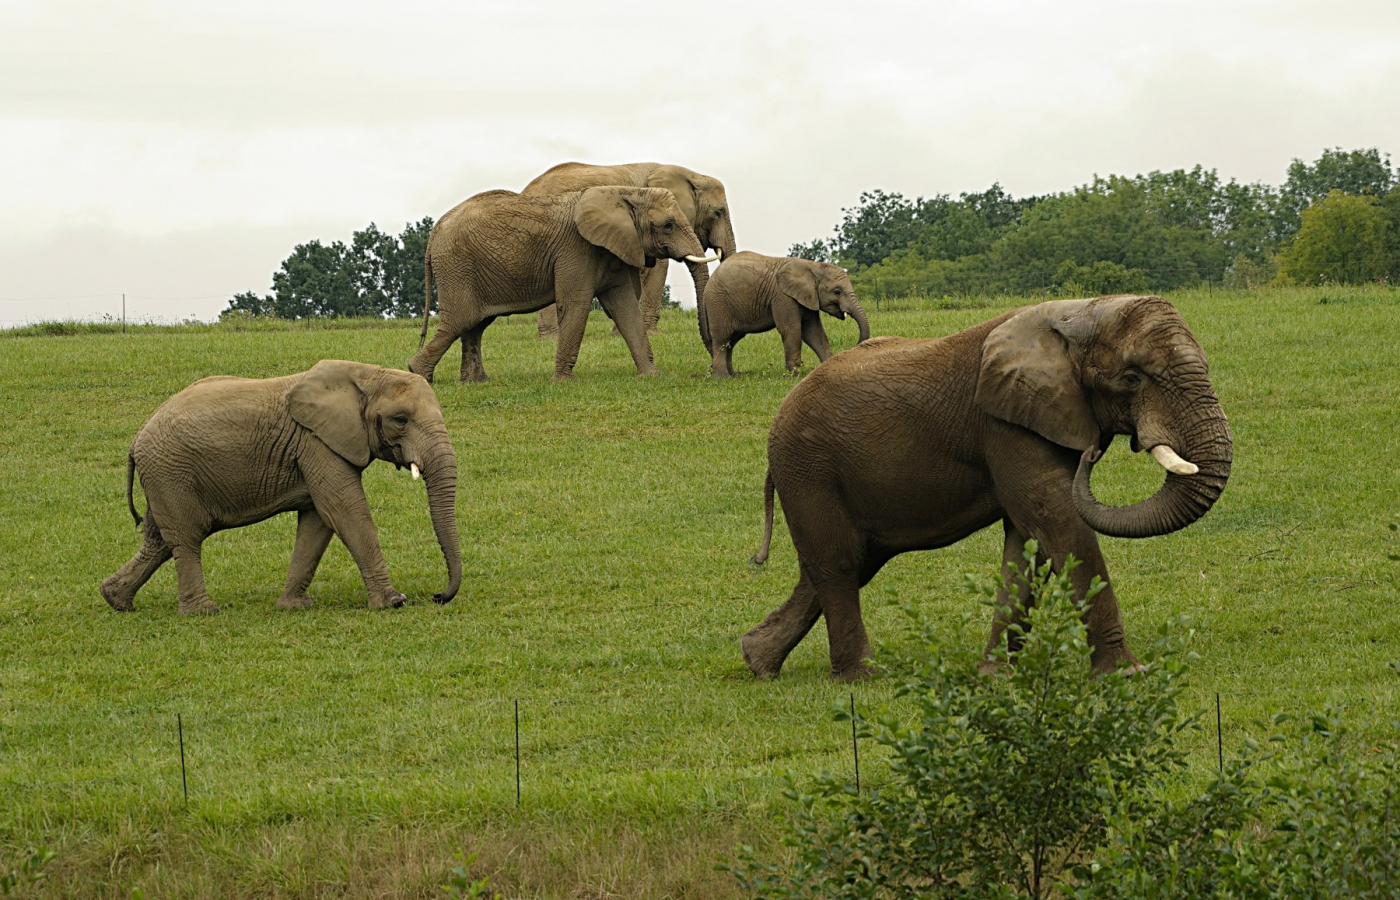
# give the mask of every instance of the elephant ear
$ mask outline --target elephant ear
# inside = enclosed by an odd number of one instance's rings
[[[647,179],[647,187],[666,189],[671,192],[687,222],[694,226],[698,215],[698,208],[695,193],[695,185],[688,170],[675,166],[663,165],[656,168]]]
[[[776,277],[779,288],[788,296],[806,308],[815,311],[819,309],[819,304],[817,274],[814,268],[803,260],[789,259],[778,267]]]
[[[594,187],[583,190],[574,212],[574,220],[579,232],[588,242],[611,252],[628,265],[637,268],[645,268],[647,262],[639,231],[635,206],[625,189],[614,187]]]
[[[1101,432],[1081,383],[1081,355],[1095,329],[1089,300],[1051,301],[1027,308],[993,329],[984,341],[975,400],[979,407],[992,416],[1029,429],[1055,443],[1079,451],[1098,444]]]
[[[360,363],[338,360],[323,360],[312,367],[288,393],[289,410],[294,420],[311,431],[334,452],[359,468],[367,467],[371,458],[369,440],[363,414],[367,395],[360,385],[374,367]]]

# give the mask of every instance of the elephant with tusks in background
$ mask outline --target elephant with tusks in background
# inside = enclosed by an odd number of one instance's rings
[[[601,186],[649,187],[669,190],[675,198],[683,216],[707,251],[713,250],[721,258],[736,253],[735,239],[725,187],[719,179],[676,165],[650,162],[615,165],[595,165],[577,162],[566,162],[554,166],[531,181],[521,192],[529,196],[550,196]],[[643,272],[640,301],[644,326],[648,333],[657,333],[668,263],[659,258],[657,264]],[[703,299],[709,275],[707,264],[689,260],[687,264],[695,289],[697,304]],[[547,307],[539,313],[539,331],[541,338],[557,333],[557,311],[555,307]]]
[[[135,436],[128,453],[127,496],[129,511],[143,531],[143,543],[135,556],[101,584],[101,594],[116,611],[132,611],[136,594],[162,564],[174,557],[177,572],[179,612],[186,614],[218,612],[205,587],[201,555],[203,541],[214,532],[257,523],[281,512],[297,512],[296,541],[278,608],[309,607],[306,591],[333,536],[341,537],[364,578],[370,608],[400,607],[407,598],[392,587],[360,476],[374,458],[389,462],[424,480],[433,528],[447,565],[448,586],[433,599],[447,604],[459,590],[462,570],[456,515],[457,463],[439,404],[428,382],[412,373],[349,361],[323,360],[304,373],[266,379],[217,376],[202,379],[171,397],[154,412]],[[132,490],[138,474],[148,503],[144,520],[136,511]]]
[[[732,349],[744,335],[777,329],[783,342],[786,372],[797,375],[801,366],[801,346],[805,342],[823,362],[832,355],[819,312],[844,320],[848,314],[857,322],[860,342],[869,338],[869,324],[845,270],[835,264],[800,258],[767,256],[747,251],[728,257],[712,275],[703,300],[700,319],[702,340],[712,357],[712,376],[732,377]]]
[[[425,305],[422,337],[426,336],[433,280],[437,282],[440,321],[436,333],[408,363],[408,369],[431,381],[436,364],[454,341],[462,341],[461,381],[487,381],[480,348],[483,331],[499,316],[537,311],[554,302],[558,305],[560,334],[556,350],[555,380],[572,378],[592,301],[595,296],[623,334],[639,375],[657,374],[639,305],[641,272],[667,258],[704,265],[703,249],[670,190],[611,186],[540,198],[502,190],[484,192],[467,199],[440,218],[430,233],[425,263]]]
[[[1058,571],[1071,553],[1081,564],[1070,574],[1076,593],[1083,597],[1096,575],[1108,585],[1087,606],[1085,620],[1093,670],[1103,674],[1138,665],[1128,648],[1118,604],[1098,542],[1098,535],[1141,538],[1170,533],[1193,523],[1209,510],[1223,491],[1232,465],[1231,431],[1207,375],[1206,356],[1175,308],[1158,296],[1116,296],[1038,303],[941,339],[876,338],[834,356],[798,383],[782,403],[769,432],[762,561],[769,555],[776,490],[798,557],[799,579],[789,599],[741,639],[742,654],[755,676],[772,677],[820,616],[826,619],[832,676],[847,680],[865,677],[870,646],[860,609],[860,591],[895,554],[946,546],[999,521],[1004,531],[1003,569],[1024,607],[1029,591],[1017,578],[1026,541],[1036,540],[1040,559]],[[1165,482],[1151,498],[1122,507],[1105,506],[1093,497],[1090,472],[1115,435],[1129,435],[1133,451],[1146,451],[1166,469]],[[996,648],[1015,608],[1002,590],[987,652]]]

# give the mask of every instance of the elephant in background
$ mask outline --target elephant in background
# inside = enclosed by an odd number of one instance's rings
[[[481,334],[498,316],[537,311],[552,303],[558,303],[560,323],[554,379],[572,378],[592,300],[596,296],[623,335],[639,374],[657,374],[639,306],[640,272],[666,257],[704,265],[701,245],[669,190],[612,186],[547,197],[528,196],[504,190],[487,191],[467,199],[440,218],[430,233],[426,257],[424,337],[427,329],[433,279],[437,278],[440,316],[437,332],[408,363],[408,369],[431,381],[435,366],[453,341],[462,340],[461,381],[487,381],[481,355]]]
[[[132,611],[135,594],[168,559],[175,557],[181,614],[218,612],[205,587],[201,559],[202,541],[216,531],[252,524],[284,512],[297,511],[297,531],[290,565],[278,608],[300,608],[312,604],[305,592],[333,535],[340,537],[352,555],[366,584],[370,608],[400,607],[407,598],[392,587],[360,477],[373,459],[383,459],[424,479],[433,528],[447,564],[448,586],[433,599],[446,604],[456,595],[461,581],[461,561],[455,509],[457,476],[455,457],[437,399],[427,381],[411,373],[348,361],[323,360],[306,372],[267,380],[218,376],[202,379],[171,397],[152,414],[131,443],[127,467],[127,506],[145,538],[137,554],[101,585],[101,594],[116,611]],[[133,501],[133,481],[138,473],[148,502],[144,524]]]
[[[795,375],[801,368],[801,345],[805,342],[823,362],[832,355],[818,311],[844,320],[848,314],[857,321],[861,343],[869,338],[869,324],[845,270],[830,263],[790,257],[771,257],[747,251],[726,258],[712,275],[703,301],[702,338],[712,356],[712,376],[732,377],[732,348],[744,335],[778,329],[784,346],[786,371]]]
[[[1093,669],[1100,674],[1135,664],[1096,535],[1145,538],[1185,528],[1210,510],[1224,488],[1233,462],[1230,430],[1207,376],[1206,357],[1177,311],[1159,296],[1119,296],[1050,302],[1016,310],[942,339],[876,338],[833,357],[796,385],[781,405],[769,434],[764,538],[756,563],[769,555],[776,489],[799,559],[800,577],[789,599],[741,639],[744,658],[755,675],[771,678],[821,615],[826,617],[832,674],[842,680],[864,677],[870,648],[860,610],[860,591],[889,559],[900,553],[946,546],[1000,520],[1004,532],[1003,571],[1014,584],[1026,540],[1037,540],[1039,556],[1059,571],[1069,553],[1082,562],[1070,575],[1080,597],[1096,575],[1107,584],[1084,613]],[[1120,508],[1099,504],[1090,488],[1091,469],[1117,433],[1131,436],[1131,449],[1148,451],[1167,471],[1163,486],[1149,499]],[[987,650],[996,648],[1009,619],[1010,597],[1002,591]],[[1018,588],[1022,605],[1030,598],[1023,582]]]
[[[671,191],[687,221],[704,247],[718,252],[721,258],[735,253],[735,241],[724,185],[717,179],[680,166],[647,162],[608,166],[566,162],[553,167],[531,181],[522,192],[530,196],[547,196],[599,186],[621,186],[661,188]],[[657,332],[668,263],[659,260],[657,265],[643,273],[641,305],[644,325],[648,332]],[[704,295],[709,275],[707,264],[690,261],[688,265],[695,288],[698,307]],[[540,312],[539,326],[541,337],[555,333],[554,311],[547,307]]]

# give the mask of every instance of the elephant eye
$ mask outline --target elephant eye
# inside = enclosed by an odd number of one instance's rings
[[[1122,379],[1125,384],[1130,387],[1137,387],[1141,382],[1141,378],[1137,373],[1130,371],[1123,373]]]
[[[407,426],[409,419],[407,415],[400,413],[391,416],[392,421],[401,426]]]
[[[668,231],[673,230],[675,224],[674,220],[669,220],[665,223],[664,228]]]

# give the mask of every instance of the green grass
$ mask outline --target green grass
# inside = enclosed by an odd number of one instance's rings
[[[454,603],[438,608],[427,599],[446,581],[420,485],[381,463],[364,477],[392,577],[411,602],[401,610],[370,612],[353,561],[335,542],[311,588],[315,607],[295,614],[274,609],[295,532],[291,516],[214,536],[205,545],[207,586],[224,613],[191,621],[177,616],[172,565],[138,594],[136,614],[113,614],[96,589],[139,545],[124,499],[125,449],[141,422],[166,397],[203,375],[279,376],[333,356],[401,367],[417,346],[415,324],[330,329],[300,325],[48,328],[0,338],[0,400],[9,414],[0,473],[0,870],[38,843],[53,847],[49,895],[104,897],[312,897],[440,897],[457,850],[478,851],[476,871],[509,896],[734,896],[731,880],[710,867],[739,840],[771,845],[782,772],[849,771],[849,734],[826,714],[852,692],[865,710],[891,699],[887,684],[831,685],[822,625],[797,648],[778,682],[753,682],[738,652],[738,638],[789,594],[796,561],[779,519],[771,562],[760,571],[747,564],[760,539],[766,428],[790,387],[776,334],[748,337],[734,353],[739,379],[711,381],[692,313],[667,312],[653,343],[662,377],[636,378],[623,342],[594,314],[572,384],[551,383],[553,344],[535,338],[533,316],[497,321],[483,342],[489,385],[458,384],[456,348],[439,364],[437,388],[459,457],[464,586]],[[1365,734],[1393,736],[1400,709],[1400,620],[1400,540],[1388,526],[1400,519],[1400,292],[1378,289],[1174,294],[1207,355],[1236,439],[1233,479],[1214,511],[1187,531],[1146,541],[1103,540],[1130,634],[1142,639],[1175,608],[1190,613],[1197,630],[1193,701],[1206,708],[1222,693],[1227,751],[1266,713],[1343,701]],[[989,615],[960,589],[961,574],[992,572],[1001,552],[995,528],[945,550],[896,558],[863,594],[866,622],[875,640],[905,642],[898,603],[911,600],[942,624],[949,644],[981,646]],[[873,333],[936,337],[982,321],[1016,302],[1002,299],[982,308],[870,311]],[[1161,470],[1118,444],[1095,473],[1098,493],[1121,503],[1154,490]],[[1192,750],[1199,773],[1215,765],[1213,727]],[[516,807],[514,700],[521,702],[521,805]],[[176,715],[184,724],[190,803],[182,798]],[[855,341],[853,324],[827,323],[836,349]],[[862,780],[880,778],[879,761],[863,759]]]

